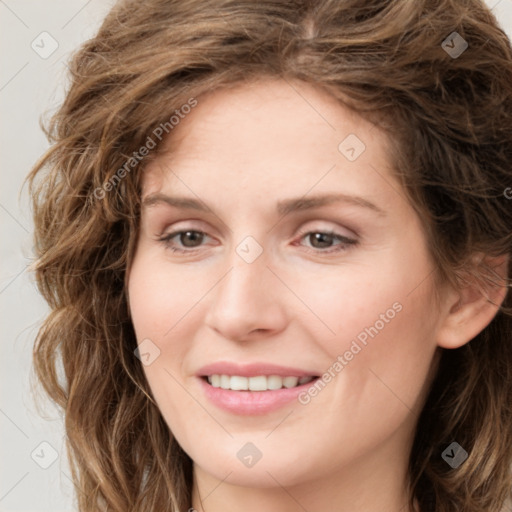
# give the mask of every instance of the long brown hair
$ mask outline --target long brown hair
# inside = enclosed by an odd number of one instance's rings
[[[478,0],[187,0],[128,0],[119,2],[107,16],[96,36],[83,44],[70,61],[71,82],[65,100],[45,130],[52,145],[29,175],[34,212],[37,284],[52,310],[39,332],[34,349],[35,371],[45,391],[64,409],[67,443],[80,511],[151,512],[158,510],[186,511],[191,505],[192,462],[175,440],[153,400],[139,360],[133,354],[137,345],[126,297],[126,276],[138,230],[141,173],[160,146],[141,158],[140,149],[164,129],[171,134],[173,112],[200,100],[200,94],[267,76],[306,81],[324,89],[386,129],[395,148],[392,156],[410,200],[421,216],[440,275],[458,283],[473,254],[508,255],[512,254],[512,95],[512,53],[510,43],[489,10]],[[423,512],[498,512],[512,491],[512,303],[510,293],[490,325],[462,348],[442,351],[441,361],[418,424],[409,467],[411,505],[416,498]],[[456,469],[449,468],[440,453],[454,440],[469,452],[468,460]],[[454,32],[470,46],[460,55],[450,54],[455,38],[443,43]]]

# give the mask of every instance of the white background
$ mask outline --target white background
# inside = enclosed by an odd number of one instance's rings
[[[0,43],[2,62],[0,80],[0,152],[1,158],[0,225],[2,241],[0,245],[0,303],[2,334],[0,349],[0,512],[57,512],[74,510],[72,487],[64,448],[62,420],[55,408],[45,404],[48,418],[44,419],[37,413],[34,402],[45,403],[31,394],[31,351],[37,328],[47,311],[46,305],[36,291],[31,275],[26,270],[31,254],[31,217],[26,190],[20,191],[23,180],[31,167],[48,146],[39,126],[39,117],[55,108],[62,97],[65,80],[66,62],[71,52],[83,41],[92,36],[114,0],[0,0]],[[512,0],[486,0],[507,32],[512,38]],[[30,46],[35,39],[39,52],[50,51],[52,42],[41,32],[47,32],[59,43],[56,51],[47,58],[43,58]],[[41,468],[34,460],[42,464],[51,462],[53,451],[58,458],[46,469]],[[40,37],[45,37],[44,48]]]

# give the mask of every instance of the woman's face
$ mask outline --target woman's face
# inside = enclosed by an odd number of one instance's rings
[[[147,168],[143,178],[143,204],[140,235],[129,275],[130,307],[146,376],[162,415],[200,474],[239,485],[258,487],[291,486],[361,468],[405,467],[417,416],[422,403],[436,346],[436,334],[440,322],[434,300],[433,266],[419,219],[392,173],[385,135],[376,127],[345,108],[321,90],[305,83],[276,80],[255,83],[199,97],[197,106],[170,132],[165,149]]]

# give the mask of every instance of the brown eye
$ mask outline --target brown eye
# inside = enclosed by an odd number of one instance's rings
[[[306,249],[311,252],[322,253],[331,253],[340,252],[349,248],[349,246],[357,244],[357,240],[353,239],[347,237],[332,231],[325,232],[321,231],[315,232],[313,231],[299,233],[301,236],[300,240],[306,240],[310,243],[306,245]]]
[[[170,249],[174,252],[187,252],[186,250],[179,247],[173,246],[176,242],[172,239],[178,239],[180,247],[188,248],[192,250],[200,246],[206,234],[200,231],[194,230],[183,230],[170,233],[159,238],[159,241],[165,243],[166,247]]]
[[[194,247],[202,241],[204,237],[204,233],[197,231],[185,231],[178,233],[180,242],[186,247]]]
[[[335,239],[334,235],[327,233],[319,232],[317,233],[311,233],[307,235],[307,236],[313,247],[318,248],[323,248],[330,247]]]

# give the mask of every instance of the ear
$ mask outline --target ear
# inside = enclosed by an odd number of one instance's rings
[[[507,272],[509,260],[508,255],[497,257],[484,257],[480,255],[476,259],[475,271],[480,271],[480,276],[471,274],[464,284],[457,289],[453,288],[447,289],[443,299],[441,321],[437,334],[437,343],[440,347],[448,349],[459,348],[473,339],[493,320],[505,298],[507,293]],[[486,269],[485,278],[481,278],[481,268]]]

